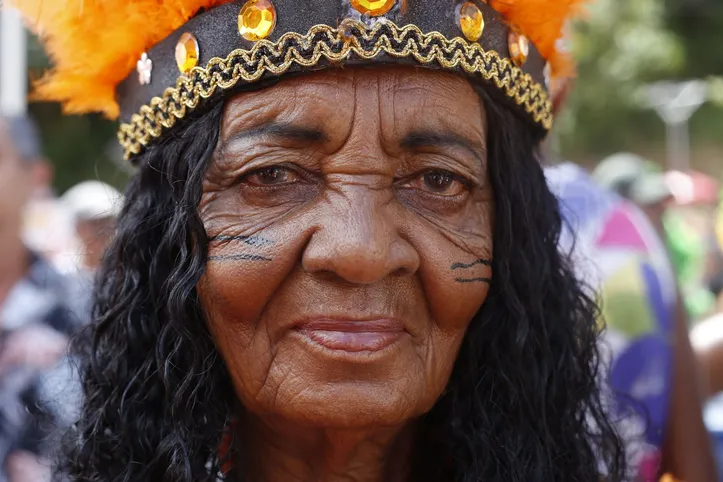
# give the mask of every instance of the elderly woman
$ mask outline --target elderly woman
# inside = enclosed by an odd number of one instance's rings
[[[598,374],[596,309],[556,248],[562,224],[555,199],[547,188],[537,149],[552,120],[548,83],[567,72],[555,45],[572,2],[419,0],[73,1],[63,3],[24,0],[20,6],[44,33],[57,67],[38,87],[42,97],[64,101],[71,111],[97,110],[121,117],[120,140],[138,172],[129,185],[116,236],[101,269],[95,302],[95,321],[87,338],[79,343],[85,400],[61,469],[76,481],[494,481],[621,481],[624,466],[620,442],[606,417],[596,385]]]

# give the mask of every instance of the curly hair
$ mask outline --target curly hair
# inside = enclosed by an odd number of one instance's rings
[[[575,278],[567,258],[557,251],[562,224],[556,199],[548,189],[538,155],[536,139],[524,121],[480,91],[487,108],[489,168],[495,192],[494,277],[487,300],[471,322],[445,394],[423,419],[412,462],[412,481],[459,482],[525,482],[623,480],[625,465],[622,444],[605,413],[597,383],[601,368],[597,346],[599,334],[596,305]],[[197,210],[202,194],[202,181],[218,139],[223,106],[219,103],[158,145],[150,147],[139,159],[139,171],[129,184],[116,236],[98,276],[94,304],[94,323],[74,342],[85,398],[80,417],[68,434],[58,473],[69,480],[88,482],[216,482],[224,462],[218,457],[223,435],[239,407],[228,372],[210,336],[195,288],[204,270],[208,240]],[[221,480],[244,481],[243,466],[221,476]],[[243,452],[234,439],[230,453]]]

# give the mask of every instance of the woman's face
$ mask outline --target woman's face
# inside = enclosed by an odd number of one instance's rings
[[[341,428],[398,425],[429,410],[445,388],[467,327],[488,293],[492,254],[493,192],[487,173],[485,111],[468,81],[451,74],[408,68],[379,68],[330,71],[288,80],[267,89],[239,95],[226,105],[218,147],[205,179],[199,211],[210,240],[208,265],[197,289],[213,335],[243,405],[254,415],[320,426]]]

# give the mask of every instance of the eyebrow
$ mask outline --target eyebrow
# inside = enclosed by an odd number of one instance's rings
[[[460,147],[471,153],[471,154],[484,165],[485,149],[460,136],[450,133],[440,133],[429,131],[415,131],[408,134],[400,143],[403,148],[408,149],[416,149],[428,147],[444,148],[445,147]]]
[[[310,143],[316,143],[321,142],[327,139],[326,134],[320,130],[315,128],[309,128],[291,124],[272,121],[254,128],[235,132],[226,140],[221,144],[221,151],[231,144],[243,140],[267,136],[271,137],[302,141]]]

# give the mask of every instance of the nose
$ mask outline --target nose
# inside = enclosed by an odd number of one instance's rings
[[[408,276],[416,272],[419,267],[419,255],[415,248],[400,235],[389,206],[375,204],[373,200],[361,200],[358,196],[354,201],[347,199],[343,209],[335,210],[333,214],[324,216],[306,247],[302,259],[302,266],[306,272],[317,274],[330,274],[349,283],[366,285],[375,283],[389,276]]]

